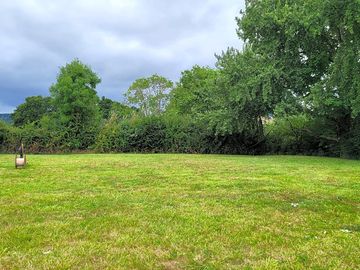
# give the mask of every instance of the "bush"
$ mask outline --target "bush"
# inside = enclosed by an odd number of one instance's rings
[[[192,122],[186,118],[158,116],[154,116],[139,118],[134,117],[130,119],[120,120],[114,114],[103,126],[96,140],[96,149],[101,152],[170,152],[193,153],[204,153],[211,152],[213,140],[207,135],[206,127]]]
[[[290,154],[320,155],[333,156],[339,155],[338,146],[339,144],[329,139],[334,135],[326,132],[331,132],[333,130],[329,127],[329,123],[325,122],[320,119],[313,119],[304,114],[296,115],[278,118],[266,126],[266,130],[269,134],[267,140],[267,152],[271,153]]]
[[[7,152],[8,144],[8,139],[10,136],[10,132],[11,126],[2,121],[0,121],[0,151],[3,152]]]
[[[340,142],[340,156],[346,158],[354,158],[359,159],[360,157],[360,117],[358,117],[353,120],[350,131],[344,136]]]
[[[154,117],[136,118],[121,120],[114,114],[110,118],[104,125],[99,134],[96,141],[96,149],[101,152],[165,152],[165,123],[161,117]]]
[[[187,153],[208,153],[212,152],[213,141],[205,124],[199,121],[195,122],[188,117],[169,116],[165,119],[166,127],[166,151],[170,152]]]
[[[40,125],[33,123],[25,125],[21,127],[17,127],[11,126],[0,122],[0,152],[13,153],[18,148],[21,143],[23,143],[27,152],[32,153],[45,153],[62,152],[66,150],[63,143],[63,138],[64,136],[63,131],[52,129],[45,125]]]

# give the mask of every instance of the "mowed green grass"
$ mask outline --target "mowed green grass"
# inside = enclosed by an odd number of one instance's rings
[[[264,156],[260,157],[240,156],[155,154],[151,155],[129,154],[112,155],[28,155],[28,168],[15,171],[13,155],[0,155],[0,269],[360,269],[360,161],[325,158],[281,156]]]

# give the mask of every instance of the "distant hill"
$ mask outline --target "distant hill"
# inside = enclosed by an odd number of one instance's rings
[[[12,123],[11,114],[0,114],[0,120],[4,121],[8,123],[11,123],[11,121]]]

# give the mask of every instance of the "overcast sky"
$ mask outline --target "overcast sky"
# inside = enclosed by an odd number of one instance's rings
[[[241,48],[242,44],[236,35],[236,25],[235,18],[244,7],[244,0],[108,0],[0,0],[0,113],[10,112],[28,96],[35,95],[48,95],[49,86],[55,81],[59,68],[76,57],[89,66],[102,78],[102,82],[98,87],[99,96],[106,96],[116,100],[122,100],[123,94],[135,79],[157,73],[175,81],[179,79],[180,71],[191,68],[194,64],[213,66],[215,62],[214,54],[231,47]]]

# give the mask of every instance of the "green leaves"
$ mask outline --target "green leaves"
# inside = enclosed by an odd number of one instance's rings
[[[349,140],[349,135],[356,126],[360,111],[360,20],[360,2],[356,0],[329,0],[319,1],[293,0],[287,1],[259,0],[248,0],[246,9],[237,20],[239,28],[238,33],[255,54],[261,56],[276,74],[275,79],[270,85],[272,93],[280,94],[282,105],[277,108],[284,107],[288,112],[297,113],[306,112],[316,118],[314,123],[327,123],[319,125],[324,135],[315,135],[322,138],[330,138],[325,134],[335,134],[335,138],[342,138],[338,141]],[[290,101],[296,110],[283,106]],[[259,78],[264,71],[260,69]],[[264,93],[270,93],[267,89]],[[247,87],[252,87],[248,83]]]
[[[199,118],[213,108],[213,107],[217,97],[214,92],[215,85],[219,72],[216,70],[206,67],[201,67],[196,65],[190,70],[183,71],[180,80],[171,93],[170,104],[168,110],[171,113],[182,115],[187,115],[194,119]]]
[[[220,111],[217,116],[223,115],[224,119],[218,119],[217,128],[222,130],[222,133],[232,134],[242,132],[257,133],[261,134],[262,130],[261,117],[267,117],[272,111],[273,107],[279,99],[279,95],[273,92],[272,83],[276,77],[276,73],[272,66],[268,64],[265,58],[260,55],[255,54],[250,47],[246,47],[242,53],[234,49],[229,49],[218,57],[217,67],[219,68],[220,74],[217,89],[220,98],[216,99],[221,103],[218,107]]]
[[[52,102],[50,97],[35,96],[31,96],[26,98],[25,102],[17,107],[12,116],[13,121],[15,126],[21,126],[35,122],[39,122],[42,117],[46,114],[51,112],[53,109]]]
[[[55,84],[51,86],[50,91],[56,110],[54,117],[59,119],[62,126],[68,131],[65,139],[67,146],[71,149],[85,149],[94,143],[97,128],[98,128],[100,121],[99,99],[96,92],[96,85],[101,82],[101,79],[87,66],[83,64],[78,60],[74,60],[74,61],[61,68]]]
[[[125,95],[126,100],[129,105],[138,108],[140,113],[145,116],[155,115],[159,115],[163,113],[168,103],[169,93],[173,86],[173,83],[169,80],[156,74],[150,77],[137,79],[130,87]]]

